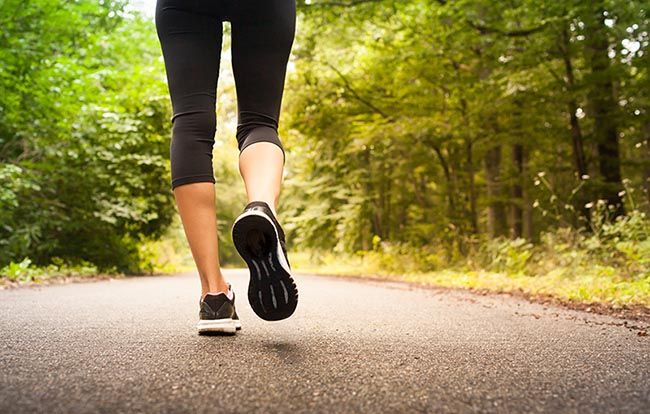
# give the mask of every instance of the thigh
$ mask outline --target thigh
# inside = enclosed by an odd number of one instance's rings
[[[231,15],[232,35],[232,64],[235,78],[240,122],[242,113],[253,113],[271,118],[277,127],[284,85],[287,63],[290,55],[295,33],[296,9],[295,0],[238,0]]]
[[[222,21],[214,16],[197,12],[186,4],[193,4],[187,0],[158,0],[156,8],[156,26],[164,59],[169,89],[174,113],[174,117],[186,113],[204,111],[214,108],[220,61],[220,56],[222,41]]]

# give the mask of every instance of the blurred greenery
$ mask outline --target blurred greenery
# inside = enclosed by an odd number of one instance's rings
[[[171,223],[174,211],[166,177],[169,169],[167,159],[169,106],[157,44],[151,34],[151,24],[139,18],[126,18],[121,12],[123,3],[89,1],[67,2],[50,0],[26,1],[4,0],[0,7],[0,23],[3,28],[0,40],[0,172],[4,184],[0,194],[0,264],[28,257],[37,265],[47,265],[55,256],[72,264],[89,261],[102,271],[137,272],[139,244],[148,239],[160,237]]]
[[[298,25],[285,90],[279,131],[287,152],[284,187],[278,212],[286,231],[290,253],[299,269],[391,275],[450,285],[542,289],[561,285],[554,294],[573,299],[649,304],[650,262],[650,123],[648,105],[648,7],[643,1],[600,0],[587,2],[457,0],[298,0]],[[192,270],[192,262],[169,188],[170,107],[162,58],[152,19],[129,10],[125,1],[0,0],[0,180],[0,274],[11,280],[33,280],[46,266],[131,274]],[[229,237],[230,226],[246,200],[237,164],[235,92],[230,65],[222,64],[219,76],[218,127],[214,154],[220,258],[223,266],[242,266]],[[229,24],[225,24],[224,63],[229,60]]]
[[[409,282],[428,285],[482,289],[504,292],[522,292],[535,295],[549,295],[565,300],[583,302],[600,302],[618,305],[650,305],[650,244],[648,219],[643,213],[633,212],[623,218],[605,226],[597,232],[576,231],[569,228],[544,232],[539,242],[534,244],[522,238],[511,239],[502,236],[478,241],[464,258],[454,263],[444,260],[444,248],[432,244],[416,248],[398,243],[379,241],[372,250],[349,253],[324,252],[318,249],[302,251],[292,257],[292,263],[303,271],[333,275],[352,275]]]

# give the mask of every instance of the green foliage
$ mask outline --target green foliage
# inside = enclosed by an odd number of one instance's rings
[[[287,150],[286,176],[279,211],[292,250],[313,251],[311,260],[325,265],[341,257],[372,272],[421,274],[450,268],[469,273],[457,283],[476,283],[482,271],[507,276],[508,281],[485,278],[496,283],[536,283],[541,280],[566,281],[607,280],[628,286],[625,295],[648,280],[650,183],[648,24],[647,8],[641,1],[551,2],[520,0],[512,2],[477,1],[391,0],[338,2],[298,1],[300,16],[284,98],[280,134]],[[147,272],[169,271],[190,257],[169,192],[169,102],[160,50],[153,23],[124,11],[124,1],[0,0],[0,181],[0,264],[13,279],[28,280],[38,276],[29,269],[39,269],[57,259],[69,266],[92,262],[98,271]],[[237,168],[233,126],[236,118],[235,91],[226,61],[219,76],[219,126],[215,153],[219,248],[222,265],[242,264],[229,240],[230,225],[246,201]]]
[[[299,5],[304,16],[294,52],[296,70],[289,78],[286,110],[292,159],[288,173],[290,238],[307,253],[299,256],[309,270],[315,265],[324,271],[398,276],[406,274],[452,286],[537,289],[573,298],[648,302],[650,199],[650,143],[648,139],[648,14],[642,2],[547,2],[528,0],[502,3],[484,0],[445,2],[423,0],[334,3],[317,0]]]
[[[521,238],[517,238],[513,240],[509,239],[495,239],[490,241],[485,244],[486,248],[485,259],[485,268],[496,272],[521,273],[526,269],[526,266],[533,253],[532,251],[533,245],[526,240]]]
[[[417,247],[380,241],[373,250],[357,252],[353,254],[316,250],[298,252],[293,255],[293,265],[301,270],[317,273],[386,278],[418,283],[496,291],[514,291],[547,295],[578,302],[597,302],[618,305],[639,305],[650,306],[650,222],[644,213],[635,210],[611,224],[605,225],[600,233],[588,233],[567,227],[543,233],[539,243],[533,244],[521,238],[516,239],[498,238],[473,242],[474,247],[465,257],[446,260],[447,253],[430,245]]]
[[[33,280],[38,272],[34,269],[30,268],[31,262],[30,258],[26,258],[20,262],[12,262],[8,265],[3,268],[1,274],[8,279],[12,281],[29,282]]]
[[[46,0],[23,2],[7,0],[0,4],[0,20],[3,24],[0,46],[0,176],[6,184],[0,192],[0,266],[28,255],[36,264],[45,265],[57,256],[73,262],[92,262],[101,270],[115,269],[126,272],[141,272],[138,246],[147,240],[159,238],[171,222],[174,212],[168,177],[168,123],[170,112],[163,69],[153,23],[123,12],[123,2],[111,1],[99,2],[89,1],[69,2]]]
[[[83,260],[76,264],[72,265],[67,263],[61,258],[57,257],[53,257],[49,265],[40,267],[33,264],[30,258],[26,257],[18,262],[12,262],[0,269],[0,280],[5,279],[12,282],[23,283],[39,283],[53,278],[76,277],[89,277],[97,275],[99,269],[92,264]]]
[[[605,200],[609,207],[623,196],[627,209],[650,212],[647,87],[647,12],[640,2],[546,2],[527,0],[513,2],[411,0],[402,2],[386,1],[335,3],[320,1],[301,4],[302,17],[294,50],[295,71],[289,75],[284,116],[291,162],[288,166],[286,205],[294,240],[302,246],[346,252],[371,251],[373,238],[420,247],[442,243],[448,259],[463,257],[484,240],[500,236],[538,241],[544,232],[562,226],[587,227],[590,214],[584,206],[592,200]],[[585,165],[577,165],[576,146],[581,149]],[[613,145],[620,148],[620,157],[611,154]],[[613,209],[608,221],[620,214],[621,209]],[[615,178],[619,162],[624,179]],[[638,203],[626,196],[636,191]],[[601,136],[604,129],[616,133]]]
[[[650,228],[649,222],[642,213],[632,212],[632,216],[640,216],[642,220],[635,223],[636,219],[620,219],[609,230],[608,236],[588,234],[568,228],[543,233],[539,243],[534,244],[522,238],[512,239],[501,237],[489,240],[474,241],[475,247],[467,255],[460,257],[450,256],[442,247],[433,245],[418,246],[382,241],[372,251],[359,250],[347,258],[355,257],[364,269],[371,269],[383,273],[398,274],[406,272],[427,272],[451,268],[478,271],[484,270],[512,275],[542,276],[551,272],[560,272],[568,277],[584,272],[588,273],[599,267],[607,272],[611,271],[618,278],[641,278],[650,276],[649,243],[650,238],[644,235],[639,237],[637,232],[647,232]],[[320,250],[313,250],[304,265],[329,265],[326,253]]]

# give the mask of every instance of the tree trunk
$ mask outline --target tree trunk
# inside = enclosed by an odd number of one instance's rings
[[[449,164],[443,154],[441,150],[438,146],[431,146],[437,156],[440,162],[447,183],[448,211],[448,216],[450,219],[454,217],[456,207],[455,196],[456,192],[453,178],[452,178],[450,169]]]
[[[614,96],[613,83],[608,52],[609,43],[604,22],[604,9],[602,2],[595,8],[588,34],[591,51],[590,62],[592,79],[592,83],[589,96],[594,120],[594,137],[596,142],[599,162],[599,171],[604,183],[600,189],[600,197],[606,200],[608,207],[612,209],[610,219],[626,213],[619,193],[623,188],[622,184],[619,143],[617,129],[617,105]]]
[[[475,176],[473,158],[473,143],[471,139],[468,139],[466,143],[466,158],[469,187],[470,220],[471,229],[474,234],[478,234],[477,204],[476,199]]]
[[[512,238],[522,237],[523,233],[523,209],[522,207],[524,202],[522,181],[524,170],[524,147],[520,144],[514,144],[512,150],[512,161],[514,168],[515,175],[511,189],[510,218],[511,229],[510,232]]]
[[[561,48],[567,82],[567,87],[570,97],[568,104],[572,141],[576,170],[580,177],[588,174],[587,165],[585,160],[583,138],[581,129],[577,115],[578,105],[574,94],[576,89],[574,72],[570,52],[570,42],[568,30],[564,27],[562,35],[563,44]]]
[[[487,228],[489,237],[492,238],[506,234],[507,228],[506,212],[503,197],[502,185],[500,177],[501,157],[501,146],[497,145],[486,152],[485,157],[485,165],[487,184],[488,206]]]
[[[645,155],[644,159],[645,163],[645,166],[643,170],[643,189],[645,190],[646,202],[646,214],[650,214],[650,122],[646,122],[644,130],[645,132],[644,136],[645,136],[644,144],[645,150]]]
[[[383,237],[389,240],[394,236],[393,228],[392,205],[392,173],[391,173],[393,166],[388,166],[388,168],[384,170],[387,174],[383,178],[385,181],[385,216],[384,222],[385,224],[385,233]],[[386,168],[385,164],[383,168]]]
[[[378,225],[376,219],[375,207],[373,202],[365,203],[363,210],[372,226],[362,226],[370,231],[363,231],[362,240],[361,246],[364,251],[370,250],[372,246],[372,240],[375,234],[377,234]],[[369,148],[366,148],[363,152],[362,158],[364,163],[367,167],[365,180],[365,194],[368,195],[372,194],[372,180],[373,174]]]
[[[565,69],[565,73],[567,81],[567,89],[570,97],[568,103],[568,109],[570,126],[575,169],[579,180],[586,180],[588,176],[588,168],[584,152],[584,141],[579,119],[577,115],[578,105],[575,97],[576,85],[570,51],[570,36],[567,27],[564,25],[562,33],[562,45],[560,48]],[[574,208],[581,213],[581,217],[588,223],[590,222],[591,210],[585,207],[590,198],[589,192],[586,187],[584,192],[578,195],[574,204]]]
[[[523,195],[523,226],[522,224],[523,237],[532,241],[534,237],[533,212],[532,202],[531,201],[529,191],[526,190],[526,186],[524,184]],[[529,170],[528,166],[529,154],[529,150],[528,152],[524,146],[522,157],[522,181],[525,182]]]

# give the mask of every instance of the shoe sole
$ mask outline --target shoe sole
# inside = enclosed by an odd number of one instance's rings
[[[230,318],[225,319],[211,320],[200,320],[197,325],[197,327],[199,334],[224,333],[222,334],[235,334],[237,330],[236,322]]]
[[[285,319],[291,316],[296,309],[298,298],[298,294],[296,285],[290,274],[290,269],[282,251],[277,231],[272,221],[265,214],[255,211],[249,211],[239,216],[233,225],[232,234],[234,244],[238,252],[248,266],[250,273],[248,296],[249,302],[254,312],[261,318],[268,321],[275,321]]]

